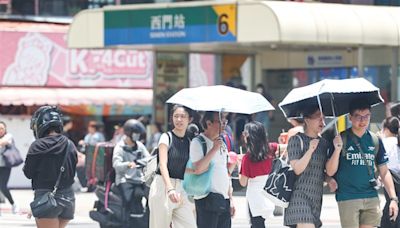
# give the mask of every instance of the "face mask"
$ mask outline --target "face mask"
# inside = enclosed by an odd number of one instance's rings
[[[136,133],[132,133],[131,137],[132,141],[139,141],[140,138],[140,134]]]

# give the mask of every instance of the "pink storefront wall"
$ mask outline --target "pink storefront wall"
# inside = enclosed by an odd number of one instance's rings
[[[117,88],[152,88],[153,82],[153,55],[151,51],[123,50],[103,50],[69,49],[66,46],[66,40],[67,26],[63,29],[59,29],[55,32],[47,31],[44,32],[32,31],[36,29],[29,28],[25,31],[15,31],[10,30],[0,31],[0,82],[2,86],[76,87]]]

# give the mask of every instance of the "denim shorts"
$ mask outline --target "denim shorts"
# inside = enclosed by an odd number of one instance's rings
[[[41,218],[57,218],[67,220],[71,220],[74,218],[75,206],[75,196],[72,187],[69,187],[69,188],[57,190],[55,196],[58,206],[57,208],[48,214],[44,216],[40,217]],[[47,192],[51,191],[53,190],[45,189],[37,189],[34,193],[34,199],[35,199],[42,196],[43,195]]]

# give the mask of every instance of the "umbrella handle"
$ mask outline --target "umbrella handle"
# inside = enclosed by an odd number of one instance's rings
[[[331,92],[331,99],[332,97],[331,102],[332,113],[335,118],[336,118],[336,115],[334,106],[333,102],[334,98],[333,94]],[[337,124],[337,121],[335,120],[334,119],[335,123],[334,121],[335,128],[336,136],[339,135]]]
[[[220,125],[218,134],[220,137],[221,133],[222,119],[222,109],[221,109],[218,114],[219,120],[219,125]]]
[[[220,126],[222,126],[222,113],[224,112],[224,108],[221,108],[219,112],[218,111],[219,122]],[[217,135],[221,135],[221,127],[219,129],[219,134]]]
[[[323,111],[320,98],[319,94],[318,92],[317,97],[318,105],[321,113],[321,117],[323,117]],[[323,122],[323,125],[326,126],[326,124],[324,118],[322,118]],[[321,87],[322,89],[322,86]]]

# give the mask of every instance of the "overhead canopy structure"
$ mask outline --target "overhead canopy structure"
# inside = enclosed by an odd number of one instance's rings
[[[152,98],[153,94],[151,89],[108,89],[104,88],[100,89],[82,88],[48,88],[8,87],[1,87],[0,92],[0,105],[24,105],[28,106],[35,105],[108,105],[133,105],[152,106]]]
[[[210,52],[239,51],[256,51],[263,47],[288,46],[292,47],[303,46],[357,47],[362,46],[383,46],[396,47],[400,46],[400,7],[369,6],[317,3],[306,3],[263,1],[246,1],[216,2],[194,2],[115,6],[96,9],[85,10],[76,15],[70,27],[68,38],[68,47],[73,48],[93,48],[124,47],[160,50]],[[210,28],[224,29],[228,27],[229,38],[223,37],[220,32],[215,38],[210,32]],[[183,27],[175,27],[175,16],[183,16],[184,23]],[[192,32],[198,30],[197,36],[208,36],[203,39],[192,39],[197,34]],[[173,16],[165,19],[171,19],[171,24],[165,23],[163,16]],[[202,17],[208,18],[208,22],[201,21]],[[215,16],[208,12],[210,7]],[[214,26],[210,24],[210,20],[215,22]]]

